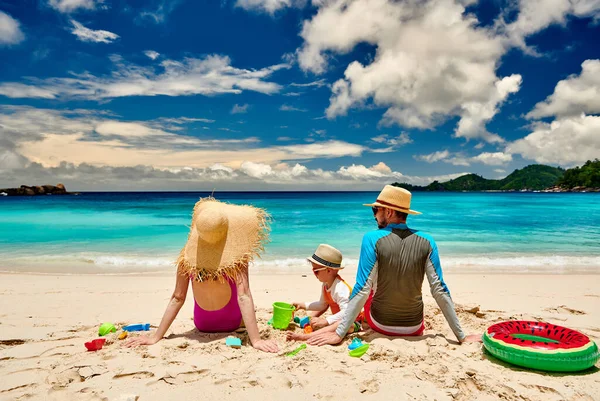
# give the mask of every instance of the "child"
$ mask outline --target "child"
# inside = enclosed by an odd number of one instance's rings
[[[294,302],[293,305],[298,309],[304,309],[308,311],[313,311],[316,313],[311,314],[310,323],[314,333],[303,334],[287,332],[287,340],[306,340],[319,330],[334,331],[337,327],[342,318],[347,307],[352,289],[339,275],[339,270],[344,269],[341,265],[342,261],[342,255],[340,251],[329,245],[325,244],[321,244],[312,256],[306,259],[311,263],[313,273],[318,280],[323,283],[321,294],[319,301],[307,302]],[[332,315],[325,318],[319,317],[330,308]],[[357,330],[356,323],[354,328],[350,328],[349,334]]]

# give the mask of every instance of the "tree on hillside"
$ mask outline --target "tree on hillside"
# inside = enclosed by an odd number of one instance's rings
[[[593,161],[589,160],[582,166],[566,170],[562,178],[558,181],[557,185],[562,187],[571,189],[575,187],[600,188],[600,159],[596,159]]]

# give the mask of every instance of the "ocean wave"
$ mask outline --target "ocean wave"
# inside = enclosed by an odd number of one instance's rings
[[[0,271],[55,272],[73,273],[84,272],[91,273],[95,272],[102,273],[137,272],[169,271],[174,268],[177,255],[165,255],[99,254],[82,253],[78,254],[32,255],[13,257],[4,257],[0,265]],[[560,272],[564,270],[595,271],[600,271],[600,256],[548,255],[532,255],[518,254],[516,255],[452,255],[443,257],[441,263],[444,270],[455,271],[516,271],[533,271]],[[305,272],[310,268],[305,258],[282,258],[272,257],[268,259],[256,259],[251,266],[252,271],[279,272]],[[358,264],[358,259],[352,258],[346,258],[343,264],[348,270],[355,270]]]

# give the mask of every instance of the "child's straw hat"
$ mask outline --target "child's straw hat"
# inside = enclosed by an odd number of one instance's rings
[[[331,268],[336,269],[343,269],[342,265],[342,253],[335,248],[327,244],[320,244],[317,249],[311,257],[307,258],[308,261],[315,263],[322,266]]]

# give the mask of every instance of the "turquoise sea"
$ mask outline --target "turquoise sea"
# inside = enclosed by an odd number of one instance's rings
[[[109,273],[166,270],[171,269],[179,251],[186,240],[193,206],[196,201],[210,193],[94,193],[88,192],[72,196],[0,197],[0,271],[13,271]],[[498,193],[414,193],[412,207],[424,214],[409,217],[409,226],[432,234],[438,244],[444,270],[498,270],[562,272],[573,269],[580,271],[600,272],[600,194]],[[343,251],[347,267],[356,266],[362,234],[377,228],[370,209],[361,205],[375,200],[378,192],[224,192],[214,194],[218,199],[238,204],[252,204],[266,209],[272,215],[271,240],[263,257],[253,268],[283,271],[306,268],[303,259],[310,255],[319,243],[328,243]]]

